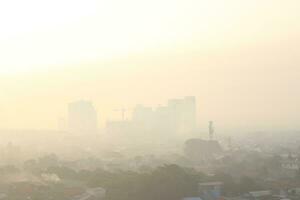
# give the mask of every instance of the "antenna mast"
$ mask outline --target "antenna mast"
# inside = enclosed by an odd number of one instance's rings
[[[213,121],[209,121],[209,139],[212,140],[214,139],[214,130]]]

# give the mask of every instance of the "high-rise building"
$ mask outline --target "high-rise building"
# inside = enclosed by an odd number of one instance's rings
[[[68,118],[69,130],[72,132],[93,132],[97,131],[97,113],[93,105],[90,101],[77,101],[69,104],[68,109]]]
[[[173,123],[176,127],[178,131],[188,132],[191,131],[195,130],[196,126],[196,101],[195,97],[191,96],[188,96],[182,99],[171,99],[168,101],[168,105],[169,111],[173,119]]]
[[[139,136],[143,136],[147,135],[153,137],[158,136],[160,139],[165,138],[170,138],[170,136],[181,137],[188,137],[188,135],[193,133],[196,129],[196,101],[195,97],[186,97],[178,99],[170,99],[166,105],[159,106],[155,108],[145,106],[141,105],[137,105],[133,110],[132,116],[132,120],[124,121],[125,120],[112,122],[111,120],[106,126],[108,131],[112,134],[121,132],[130,132],[131,134],[135,134]]]
[[[178,99],[169,99],[167,106],[159,106],[154,109],[140,105],[135,107],[133,114],[133,121],[137,124],[143,127],[156,132],[172,133],[179,132],[185,133],[195,131],[196,127],[196,99],[192,96],[182,98]]]
[[[155,117],[153,109],[151,107],[147,107],[140,105],[138,105],[134,108],[132,116],[132,120],[135,124],[138,127],[142,127],[146,130],[150,130],[153,129],[154,117]]]

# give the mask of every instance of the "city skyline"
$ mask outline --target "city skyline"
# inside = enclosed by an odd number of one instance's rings
[[[49,1],[33,0],[0,0],[0,200],[206,200],[300,200],[300,94],[298,90],[300,86],[300,0],[294,0],[123,0],[53,0]]]
[[[105,119],[116,118],[114,110],[123,107],[133,108],[136,104],[157,105],[170,98],[191,95],[197,98],[199,123],[205,130],[207,120],[215,120],[221,130],[300,129],[298,112],[300,96],[296,89],[300,86],[300,64],[298,47],[300,42],[299,9],[300,1],[290,0],[283,2],[275,0],[241,2],[236,0],[190,1],[144,1],[130,0],[126,3],[119,0],[114,0],[109,2],[90,0],[84,2],[66,0],[49,2],[45,4],[32,0],[24,2],[17,0],[6,2],[0,8],[0,17],[3,22],[0,35],[0,83],[1,87],[0,102],[0,128],[52,129],[57,127],[57,119],[67,117],[65,105],[77,99],[91,99],[101,114],[99,125],[103,127]],[[14,9],[16,5],[21,5],[22,9]],[[157,11],[155,16],[151,15],[153,10]],[[7,12],[12,8],[16,12]],[[57,10],[55,17],[51,14]],[[68,16],[63,10],[68,10]]]

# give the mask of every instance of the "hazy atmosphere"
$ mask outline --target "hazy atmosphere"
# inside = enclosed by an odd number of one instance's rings
[[[300,94],[297,90],[300,86],[300,0],[294,0],[120,0],[3,0],[0,6],[0,200],[253,200],[300,200]]]
[[[208,120],[216,121],[220,130],[251,129],[299,129],[298,118],[300,96],[296,88],[300,86],[300,58],[298,47],[300,42],[299,1],[295,0],[281,1],[277,0],[227,1],[218,0],[206,1],[202,0],[150,1],[133,0],[121,1],[116,0],[108,1],[89,0],[85,1],[37,1],[33,0],[23,1],[14,0],[1,2],[0,9],[1,26],[0,39],[0,72],[1,76],[0,113],[0,127],[7,129],[57,129],[58,118],[65,118],[67,114],[67,103],[79,99],[92,100],[99,114],[98,120],[102,128],[107,119],[116,119],[120,115],[113,109],[124,108],[131,109],[138,104],[158,106],[170,98],[193,95],[197,97],[197,122],[201,128],[205,128]],[[126,115],[132,115],[130,109]]]

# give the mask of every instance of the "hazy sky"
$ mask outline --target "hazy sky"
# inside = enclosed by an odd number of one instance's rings
[[[299,51],[300,39],[300,2],[296,0],[253,0],[249,1],[233,0],[155,0],[151,1],[141,0],[54,0],[50,1],[30,0],[12,0],[0,2],[0,89],[0,128],[56,128],[58,118],[66,116],[67,103],[79,99],[88,99],[93,101],[98,111],[101,124],[108,118],[119,117],[112,110],[120,107],[133,108],[135,104],[156,105],[165,103],[168,98],[195,95],[198,101],[199,124],[204,128],[209,120],[214,120],[220,129],[248,128],[255,129],[286,128],[290,129],[299,128],[300,94],[298,90],[300,83],[300,55]]]

